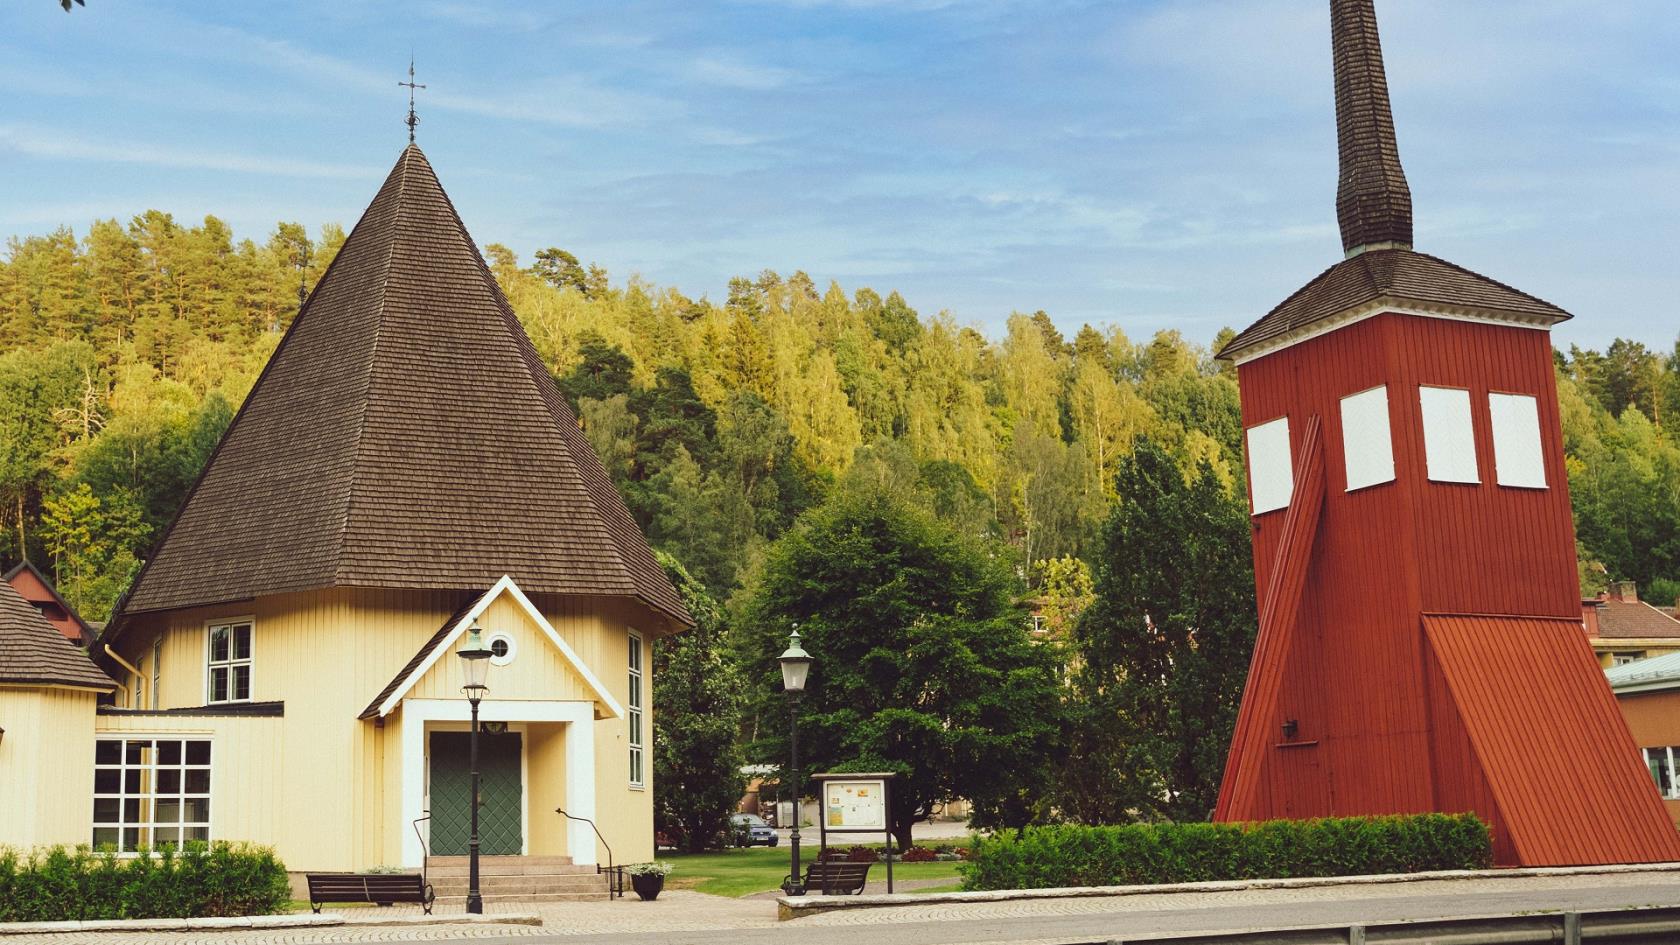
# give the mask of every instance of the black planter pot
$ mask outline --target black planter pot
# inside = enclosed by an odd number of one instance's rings
[[[640,899],[646,901],[654,901],[662,890],[665,876],[661,874],[632,874],[630,878],[634,890]]]

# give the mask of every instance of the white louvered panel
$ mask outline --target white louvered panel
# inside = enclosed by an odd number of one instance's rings
[[[1544,465],[1537,400],[1533,396],[1514,394],[1490,393],[1489,400],[1497,483],[1502,486],[1543,489],[1548,486]]]
[[[1395,480],[1393,448],[1386,387],[1378,387],[1342,398],[1340,405],[1345,465],[1347,480],[1347,492]]]
[[[1419,387],[1428,479],[1441,482],[1480,483],[1468,389]]]
[[[1288,420],[1286,416],[1249,428],[1247,435],[1249,462],[1249,478],[1253,511],[1255,515],[1287,507],[1292,497],[1293,482]]]

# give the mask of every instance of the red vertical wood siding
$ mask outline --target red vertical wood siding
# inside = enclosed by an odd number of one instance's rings
[[[1500,813],[1492,801],[1498,775],[1473,747],[1478,729],[1430,681],[1448,672],[1427,649],[1421,621],[1425,613],[1499,614],[1580,619],[1574,544],[1549,335],[1532,329],[1385,313],[1239,366],[1244,427],[1288,415],[1297,456],[1305,446],[1312,416],[1321,418],[1322,512],[1306,559],[1290,554],[1292,507],[1253,517],[1255,582],[1262,616],[1289,582],[1282,569],[1301,568],[1306,586],[1293,627],[1268,629],[1264,618],[1215,817],[1226,820],[1474,809],[1502,819],[1495,832],[1503,863],[1543,852],[1503,819],[1544,817],[1548,809],[1530,806]],[[1480,484],[1435,483],[1427,480],[1418,386],[1462,387],[1470,393]],[[1527,393],[1538,402],[1548,489],[1519,489],[1496,485],[1488,393]],[[1386,384],[1396,480],[1347,493],[1340,399]],[[1598,671],[1588,652],[1588,663],[1534,683],[1568,688],[1550,695],[1551,703],[1574,701],[1585,670]],[[1275,748],[1285,719],[1298,720],[1297,740],[1318,742],[1314,748]],[[1644,841],[1621,846],[1623,860],[1642,859],[1655,847]],[[1546,647],[1554,657],[1573,660],[1579,653]],[[1509,712],[1488,723],[1492,728],[1514,721]],[[1503,674],[1503,668],[1489,662],[1479,671]],[[1550,777],[1571,777],[1567,766]]]

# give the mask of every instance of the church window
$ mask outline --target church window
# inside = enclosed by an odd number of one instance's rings
[[[1480,483],[1472,421],[1469,391],[1464,389],[1423,386],[1418,389],[1422,417],[1427,475],[1431,481],[1459,483]]]
[[[1395,480],[1393,449],[1386,387],[1379,387],[1344,397],[1340,405],[1347,492]]]
[[[1248,428],[1247,437],[1252,513],[1256,515],[1287,507],[1292,497],[1293,474],[1287,417],[1282,417]]]
[[[97,739],[95,743],[92,843],[96,848],[109,848],[122,853],[210,839],[211,740],[199,738],[126,737]]]
[[[629,750],[629,781],[632,787],[641,787],[645,782],[644,766],[645,762],[643,727],[643,653],[641,636],[631,632],[629,639],[627,717]]]
[[[1528,395],[1497,393],[1489,393],[1489,404],[1497,481],[1500,486],[1545,489],[1547,484],[1541,441],[1537,398]]]
[[[252,622],[247,620],[210,624],[208,637],[207,704],[251,701],[252,648]]]

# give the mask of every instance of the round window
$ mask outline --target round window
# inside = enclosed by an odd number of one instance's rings
[[[515,644],[513,638],[505,633],[496,633],[489,638],[489,647],[491,654],[491,662],[495,665],[506,665],[513,660],[515,653]]]

